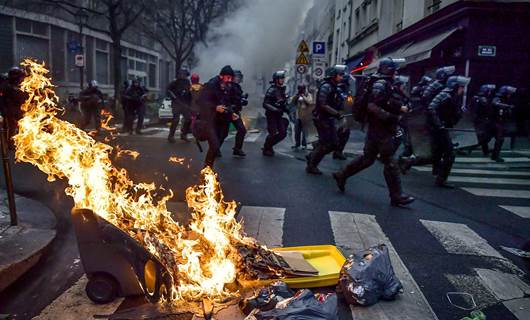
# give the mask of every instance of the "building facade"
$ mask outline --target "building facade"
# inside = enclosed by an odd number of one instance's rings
[[[85,85],[91,80],[97,80],[102,91],[110,96],[114,95],[112,66],[114,62],[112,52],[112,41],[106,33],[95,31],[85,27],[81,36],[79,25],[67,16],[49,12],[43,13],[8,7],[3,7],[0,16],[0,72],[5,72],[10,68],[17,65],[25,58],[31,58],[43,61],[50,68],[53,81],[58,87],[58,93],[60,97],[65,97],[71,94],[76,94],[80,91],[81,68],[76,65],[75,56],[80,53],[79,46],[83,48],[85,65],[83,69],[83,81]],[[139,78],[150,91],[156,94],[164,91],[170,80],[174,78],[174,66],[163,50],[148,39],[137,37],[126,37],[121,43],[122,50],[121,65],[121,77],[123,81]]]

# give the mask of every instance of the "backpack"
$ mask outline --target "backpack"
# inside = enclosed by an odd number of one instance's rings
[[[371,91],[372,85],[379,79],[371,74],[370,76],[366,76],[358,77],[358,83],[354,101],[352,108],[352,112],[354,120],[358,122],[363,123],[366,121],[368,112],[368,103]]]

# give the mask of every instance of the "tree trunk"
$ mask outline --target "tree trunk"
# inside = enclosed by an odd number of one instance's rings
[[[121,36],[114,36],[112,40],[113,40],[113,70],[114,88],[115,92],[114,99],[114,112],[120,101],[120,95],[122,83],[121,74],[121,51],[122,53],[121,44]]]

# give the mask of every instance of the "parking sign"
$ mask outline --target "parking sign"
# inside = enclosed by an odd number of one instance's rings
[[[312,44],[312,51],[313,55],[325,55],[326,53],[326,43],[323,41],[314,41]]]

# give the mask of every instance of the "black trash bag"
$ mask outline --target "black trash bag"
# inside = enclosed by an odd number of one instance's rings
[[[255,296],[242,300],[239,303],[240,310],[246,315],[249,315],[254,309],[258,309],[264,311],[273,309],[277,303],[283,300],[293,297],[295,293],[291,290],[285,282],[280,281],[276,281],[270,285],[261,289]]]
[[[394,272],[386,245],[382,244],[375,247],[370,248],[351,257],[346,261],[341,270],[338,287],[338,291],[342,293],[349,304],[368,306],[375,304],[381,299],[386,300],[394,300],[398,293],[402,292],[403,288],[401,282],[397,278]]]
[[[320,294],[314,295],[308,288],[297,292],[295,296],[278,303],[274,309],[267,311],[261,311],[254,314],[255,319],[260,320],[334,320],[338,319],[338,313],[337,298],[336,294]]]

